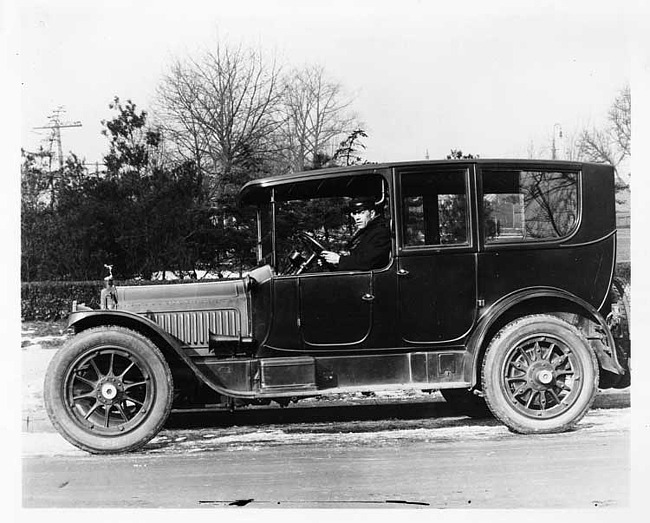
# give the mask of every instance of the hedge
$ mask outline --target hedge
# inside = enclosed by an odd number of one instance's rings
[[[40,282],[22,283],[21,296],[21,317],[23,321],[43,320],[52,321],[66,318],[71,310],[72,301],[75,300],[79,303],[83,303],[92,308],[99,308],[99,298],[104,281],[72,282],[52,282]],[[630,262],[616,264],[615,275],[626,283],[630,283],[631,271]],[[185,283],[181,280],[163,281],[146,281],[139,280],[133,281],[116,282],[116,285],[152,285]]]
[[[44,281],[40,282],[21,283],[21,317],[23,321],[40,320],[52,321],[65,318],[70,313],[72,301],[76,299],[78,303],[85,303],[88,307],[99,308],[99,296],[103,285],[103,281],[73,282]]]
[[[104,280],[96,281],[75,282],[57,281],[30,282],[21,284],[21,321],[53,321],[66,318],[71,310],[72,303],[75,299],[79,304],[83,303],[87,306],[93,308],[100,308],[100,292],[104,286]],[[136,280],[120,282],[116,281],[116,285],[143,285],[181,283],[181,281],[148,281]]]

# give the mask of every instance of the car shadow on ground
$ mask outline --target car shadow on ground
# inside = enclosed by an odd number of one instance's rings
[[[274,404],[267,406],[240,407],[232,411],[227,409],[186,411],[173,411],[165,425],[166,429],[178,429],[295,424],[365,421],[413,420],[432,418],[445,418],[445,425],[454,424],[450,418],[458,418],[458,424],[487,425],[495,425],[500,423],[491,416],[475,416],[469,417],[463,412],[441,399],[420,399],[416,401],[390,401],[369,399],[356,403],[338,401],[325,404],[301,403],[291,404],[287,407],[281,407]],[[629,408],[631,404],[629,389],[607,391],[596,396],[592,409]]]
[[[383,404],[316,406],[301,406],[297,404],[285,408],[277,407],[253,407],[231,410],[190,412],[174,411],[164,428],[177,429],[269,425],[363,421],[415,420],[419,419],[461,417],[463,423],[467,423],[467,417],[443,401],[410,403],[406,402]],[[497,421],[489,417],[472,420],[479,424],[497,424]]]

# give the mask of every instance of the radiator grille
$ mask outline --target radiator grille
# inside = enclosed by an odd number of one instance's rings
[[[219,335],[231,335],[235,336],[240,334],[240,315],[238,309],[223,309],[219,310],[170,313],[154,313],[155,321],[166,331],[190,345],[197,346],[207,346],[209,341],[209,332]]]

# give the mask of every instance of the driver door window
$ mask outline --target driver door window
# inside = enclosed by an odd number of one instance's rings
[[[311,259],[312,255],[320,251],[318,244],[328,251],[347,254],[349,243],[355,233],[354,221],[349,213],[349,204],[352,199],[361,197],[380,202],[376,210],[379,215],[386,215],[388,196],[387,183],[381,175],[373,173],[303,181],[279,186],[275,188],[275,248],[274,266],[277,274],[281,276],[317,272],[330,273],[333,266],[327,267],[323,262],[317,263],[318,258]],[[273,257],[269,255],[269,242],[263,239],[271,237],[271,231],[263,218],[261,225],[263,230],[260,251],[260,260],[267,260]],[[305,239],[305,234],[317,241],[317,243]],[[270,208],[267,217],[273,215]]]
[[[283,274],[291,273],[292,263],[296,263],[295,253],[299,251],[302,260],[306,260],[313,253],[313,246],[301,238],[301,233],[305,233],[317,240],[328,250],[337,252],[345,248],[347,239],[353,234],[352,225],[346,214],[347,199],[340,197],[332,197],[306,200],[297,200],[277,203],[276,222],[278,273]],[[318,270],[319,266],[315,264],[310,269],[310,273]]]

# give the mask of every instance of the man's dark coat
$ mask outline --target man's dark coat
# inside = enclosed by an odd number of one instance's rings
[[[369,222],[367,226],[357,231],[348,243],[347,247],[350,252],[348,256],[341,256],[337,270],[369,270],[383,268],[388,264],[390,257],[390,233],[383,218],[378,217]]]

